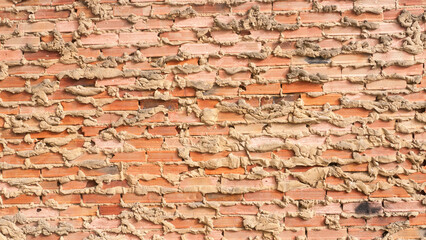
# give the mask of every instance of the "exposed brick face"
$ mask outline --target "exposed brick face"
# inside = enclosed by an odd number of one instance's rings
[[[128,1],[106,0],[0,0],[0,187],[0,239],[186,239],[190,240],[213,239],[420,239],[425,237],[426,210],[425,199],[425,103],[426,80],[425,63],[425,0],[296,0],[250,1],[132,0]]]

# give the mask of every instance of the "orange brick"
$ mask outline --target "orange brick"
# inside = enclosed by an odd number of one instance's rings
[[[159,166],[152,164],[143,164],[145,165],[135,166],[130,166],[127,170],[127,174],[133,175],[144,174],[150,174],[159,175],[161,174]]]
[[[205,173],[209,175],[213,175],[228,174],[244,174],[245,170],[242,168],[231,169],[229,168],[218,168],[216,169],[205,169]]]
[[[278,83],[270,83],[265,85],[263,84],[253,84],[246,86],[246,90],[241,93],[241,94],[246,95],[264,95],[268,94],[269,95],[273,94],[275,95],[280,93],[280,84]]]
[[[424,224],[426,221],[426,213],[423,213],[419,214],[419,215],[415,217],[412,217],[408,220],[410,221],[410,225],[416,226],[417,225],[424,225]]]
[[[299,82],[287,83],[282,85],[282,92],[285,93],[289,93],[308,92],[322,92],[322,88],[320,84],[317,84],[308,82],[298,81]]]
[[[202,197],[201,193],[183,193],[178,192],[174,193],[169,193],[164,195],[164,200],[169,203],[177,203],[194,202],[198,202],[202,201]]]
[[[4,178],[35,178],[40,176],[40,170],[36,169],[9,169],[7,170],[3,170],[3,174],[2,174]]]
[[[297,200],[301,199],[318,200],[323,200],[325,196],[326,192],[322,189],[318,189],[310,188],[308,189],[304,189],[292,190],[285,193],[285,195],[293,199]]]
[[[57,168],[46,169],[42,169],[42,176],[45,177],[61,177],[73,175],[76,175],[79,169],[76,167],[72,167],[68,168],[64,167],[55,167]]]
[[[182,219],[178,218],[168,222],[172,223],[171,224],[175,226],[175,228],[181,229],[184,228],[203,228],[204,226],[203,224],[199,223],[199,220],[195,219]]]
[[[83,194],[82,197],[84,203],[119,203],[120,201],[120,196],[119,194],[111,195],[90,194]]]
[[[177,151],[149,151],[147,152],[148,158],[148,162],[175,162],[182,161],[182,160],[178,155]]]
[[[128,143],[132,145],[136,148],[161,148],[161,147],[163,143],[163,139],[161,138],[154,138],[150,139],[142,138],[135,138],[137,139],[133,139],[127,140]]]
[[[378,190],[369,195],[371,196],[369,197],[376,198],[385,198],[400,197],[398,198],[410,197],[410,196],[406,191],[404,188],[400,187],[392,186],[392,187],[386,190]]]
[[[40,199],[40,197],[31,195],[19,195],[19,196],[12,198],[6,198],[3,196],[2,195],[3,204],[32,204],[30,203],[38,204],[41,202]]]
[[[81,198],[80,195],[74,194],[67,195],[63,195],[52,193],[51,193],[42,197],[44,203],[45,202],[51,199],[52,199],[59,203],[60,204],[75,204],[80,203]]]
[[[137,202],[144,203],[160,203],[161,201],[161,196],[156,193],[148,193],[145,195],[137,195],[129,193],[128,193],[124,195],[123,196],[123,201],[127,203],[139,203]]]
[[[302,99],[304,102],[304,104],[308,106],[313,105],[323,105],[327,103],[328,103],[331,105],[339,105],[340,101],[339,99],[343,96],[339,94],[327,94],[322,96],[316,97],[310,97],[305,94],[302,94]]]
[[[96,216],[96,215],[98,208],[97,206],[89,207],[81,207],[77,205],[71,205],[65,210],[60,212],[60,216],[69,217],[73,217],[92,216]]]
[[[241,217],[220,217],[218,218],[213,220],[213,226],[216,228],[239,228],[243,227],[243,218]]]
[[[296,218],[286,217],[285,220],[285,225],[288,227],[318,227],[325,226],[324,217],[325,216],[316,216],[311,219],[307,220],[304,220],[300,218]]]
[[[139,108],[139,102],[136,100],[128,100],[124,101],[114,101],[113,103],[105,105],[101,108],[105,111],[121,111],[134,110],[138,110]]]
[[[120,153],[115,153],[113,158],[109,161],[114,162],[146,162],[146,154],[143,150],[143,152],[138,152]]]
[[[348,193],[349,192],[330,191],[327,191],[327,196],[331,197],[334,199],[340,199],[338,200],[347,199],[365,199],[369,196],[367,196],[362,193],[355,190],[352,190],[352,191]]]

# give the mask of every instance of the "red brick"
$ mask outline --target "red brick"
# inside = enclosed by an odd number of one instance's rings
[[[0,211],[0,215],[3,216],[7,216],[16,215],[14,214],[18,213],[18,208],[16,207],[8,207],[6,208],[1,208]]]
[[[139,102],[136,100],[126,100],[124,101],[115,101],[109,104],[103,106],[102,109],[105,111],[125,111],[138,110],[139,108]]]
[[[424,212],[426,209],[426,207],[419,201],[399,202],[393,202],[385,201],[384,204],[385,209],[384,207],[385,212],[408,212],[406,211],[413,212]]]
[[[293,0],[289,1],[282,1],[274,2],[273,6],[273,10],[276,11],[281,11],[304,10],[308,10],[312,9],[312,3],[301,0]]]
[[[188,170],[188,166],[184,165],[164,165],[163,168],[163,174],[178,174],[189,171]]]
[[[146,153],[144,152],[131,152],[127,153],[115,153],[113,158],[109,161],[114,162],[146,162]]]
[[[135,32],[131,33],[120,33],[119,36],[119,43],[122,44],[135,44],[139,42],[144,43],[157,43],[158,41],[158,36],[156,32]]]
[[[119,203],[120,201],[120,196],[119,194],[111,195],[90,194],[83,194],[82,197],[84,203],[90,203],[88,204],[95,203]]]
[[[387,67],[383,69],[383,73],[386,74],[390,75],[393,74],[412,75],[421,75],[423,72],[423,65],[421,64],[417,64],[410,66],[406,67],[400,66],[395,65]]]
[[[241,194],[229,194],[213,193],[209,193],[207,194],[206,195],[206,200],[209,201],[241,201],[243,197]]]
[[[83,189],[87,187],[90,187],[90,183],[89,185],[88,181],[71,181],[66,183],[65,183],[61,185],[63,190],[78,189]],[[96,185],[97,184],[93,185],[96,186]]]
[[[12,204],[30,204],[34,203],[35,204],[39,204],[40,202],[40,197],[38,196],[30,195],[26,195],[22,194],[13,198],[5,198],[3,195],[2,198],[3,204],[7,205]]]
[[[424,237],[424,231],[423,229],[413,228],[407,228],[391,235],[396,239],[418,239]]]
[[[274,17],[275,21],[279,22],[277,23],[286,24],[295,24],[297,19],[297,14],[293,14],[288,16],[286,15],[277,15]]]
[[[352,158],[352,152],[342,150],[338,150],[331,149],[324,151],[321,156],[324,158],[330,158],[335,157],[344,159],[348,159]]]
[[[368,12],[360,14],[360,15],[355,14],[352,10],[348,10],[350,11],[345,11],[342,13],[342,17],[348,17],[349,19],[353,19],[359,21],[364,21],[364,20],[376,22],[374,21],[382,21],[384,17],[384,14],[386,15],[387,10],[383,15],[383,13],[378,14],[368,13]]]
[[[173,162],[182,161],[182,159],[178,156],[177,151],[149,151],[147,152],[148,158],[148,162]]]
[[[383,230],[377,230],[371,231],[358,228],[349,228],[348,231],[348,235],[360,239],[366,239],[381,238],[383,233]]]
[[[133,175],[144,174],[149,174],[160,175],[160,167],[156,165],[152,164],[143,164],[145,165],[135,166],[130,166],[127,170],[127,174]]]
[[[78,168],[76,167],[72,167],[68,168],[64,167],[58,167],[60,168],[42,169],[42,176],[45,177],[61,177],[65,176],[76,175],[78,171]]]
[[[406,6],[421,5],[425,5],[425,4],[424,0],[402,0],[398,1],[399,5]]]
[[[407,217],[395,216],[391,217],[376,217],[369,219],[367,219],[367,225],[374,226],[385,226],[392,223],[398,222],[402,222],[407,220]]]
[[[370,33],[373,34],[392,34],[401,33],[405,31],[405,27],[404,29],[399,23],[388,23],[380,22],[378,28],[373,30],[369,30]]]
[[[30,161],[34,164],[60,164],[64,163],[64,161],[62,157],[62,155],[55,153],[47,153],[32,157],[31,156]]]
[[[243,218],[241,217],[220,217],[218,218],[213,220],[213,226],[216,228],[232,228],[237,227],[235,228],[241,227],[239,228],[243,227]]]
[[[324,217],[325,216],[316,216],[311,219],[307,220],[304,220],[300,218],[286,217],[284,222],[286,227],[318,227],[325,226]]]
[[[299,29],[295,30],[291,30],[285,31],[283,32],[284,36],[284,38],[312,38],[321,37],[322,35],[322,30],[317,27],[300,27]]]
[[[54,9],[40,9],[36,11],[34,15],[35,17],[35,19],[51,19],[68,18],[70,15],[70,11],[66,10],[62,11],[57,11]]]
[[[244,174],[245,172],[244,168],[237,168],[233,169],[227,168],[219,168],[215,169],[206,169],[204,170],[207,175],[213,175],[230,174]]]
[[[179,47],[177,46],[171,46],[167,45],[165,46],[157,47],[153,47],[142,49],[140,51],[144,56],[148,57],[152,57],[169,56],[176,55],[178,52]],[[194,54],[193,52],[190,53]]]
[[[114,16],[128,16],[132,14],[134,14],[138,16],[147,16],[149,15],[151,10],[151,6],[144,7],[138,8],[140,7],[128,6],[114,6],[113,8],[113,12]]]
[[[327,196],[331,197],[334,199],[342,200],[343,199],[365,199],[368,197],[362,193],[355,190],[353,190],[350,192],[334,191],[327,191]]]
[[[237,204],[238,205],[228,206],[224,206],[220,207],[220,213],[224,215],[240,215],[238,214],[247,215],[254,215],[258,213],[258,208],[255,206],[251,205],[247,205]]]
[[[339,13],[317,13],[305,12],[301,12],[300,14],[300,18],[302,23],[307,23],[326,22],[339,22],[341,18]]]
[[[169,111],[168,114],[169,120],[174,123],[180,122],[183,123],[191,123],[200,122],[199,118],[194,114],[196,113],[187,113],[186,111],[182,111],[178,110],[180,111]]]
[[[282,92],[285,93],[289,93],[308,92],[322,92],[322,89],[320,84],[317,84],[308,82],[298,81],[299,82],[287,83],[282,85]]]
[[[74,194],[67,195],[63,195],[52,193],[51,193],[42,197],[44,203],[51,199],[55,200],[57,203],[62,204],[75,204],[80,203],[81,198],[80,195]]]
[[[398,198],[410,197],[410,196],[406,191],[404,188],[400,187],[392,186],[392,187],[386,190],[378,190],[374,192],[371,194],[370,195],[371,198],[385,198],[400,197]]]
[[[357,116],[362,117],[366,117],[369,115],[370,111],[367,110],[362,108],[342,108],[333,112],[340,115],[345,118],[348,117],[352,117]]]
[[[268,84],[253,84],[246,86],[246,90],[241,93],[241,94],[246,95],[267,95],[265,94],[272,95],[276,95],[280,93],[280,89],[281,85],[278,83],[270,83]]]
[[[302,94],[302,99],[304,102],[304,104],[308,106],[313,105],[323,105],[327,103],[328,103],[331,105],[339,105],[340,101],[340,98],[343,96],[340,94],[328,94],[317,97],[309,97],[308,95],[304,94]]]
[[[274,199],[281,200],[283,199],[284,195],[285,194],[275,190],[262,190],[264,191],[259,191],[251,193],[245,193],[244,195],[244,199],[247,201],[269,201]]]
[[[8,74],[39,74],[44,73],[44,68],[39,66],[31,65],[24,65],[22,66],[18,66],[10,67],[8,72],[10,73]]]
[[[341,168],[343,171],[352,172],[364,172],[368,170],[368,165],[367,163],[359,164],[354,163],[352,164],[348,164],[341,166]]]
[[[196,43],[192,44],[193,43],[187,43],[189,44],[185,44],[181,45],[180,49],[181,51],[196,55],[211,54],[217,53],[220,49],[220,47],[215,45],[209,44],[200,44]]]
[[[258,42],[240,42],[232,46],[221,46],[221,50],[223,53],[230,54],[235,54],[247,52],[260,52],[261,48],[261,44]]]
[[[194,202],[198,202],[202,201],[203,197],[202,197],[201,193],[183,193],[177,192],[175,193],[169,193],[164,195],[164,200],[168,203],[177,203]]]
[[[342,226],[365,226],[366,224],[366,220],[361,218],[356,218],[352,217],[348,218],[342,218],[341,216],[339,223]]]
[[[220,58],[209,57],[208,63],[214,66],[228,67],[243,66],[248,66],[248,60],[246,59],[237,58],[234,56],[222,56],[224,57]]]
[[[128,209],[122,207],[118,205],[102,205],[100,206],[99,207],[99,214],[102,215],[118,215],[123,211]]]
[[[129,28],[133,25],[128,22],[128,21],[121,19],[110,19],[112,20],[107,20],[101,21],[96,23],[96,27],[99,29],[104,29],[108,30],[113,29],[124,29]]]
[[[0,11],[0,18],[14,20],[24,20],[28,19],[29,13],[25,11],[16,11],[18,12],[10,11]],[[3,7],[3,3],[0,3],[1,4],[0,7]]]
[[[368,83],[367,83],[366,87],[367,89],[378,90],[382,90],[399,89],[403,89],[407,87],[407,84],[405,80],[398,80],[391,79],[387,80],[381,80]]]
[[[89,207],[81,207],[77,205],[71,205],[65,210],[60,212],[60,216],[69,217],[73,217],[92,216],[96,216],[96,215],[98,208],[97,206]]]
[[[182,219],[178,218],[168,222],[175,226],[175,228],[180,229],[186,229],[191,228],[191,229],[195,228],[195,229],[199,228],[203,228],[204,226],[203,224],[199,223],[199,220],[197,219]]]
[[[0,50],[0,59],[2,59],[8,61],[17,61],[21,59],[22,57],[23,56],[21,51],[19,50]]]
[[[3,178],[35,178],[40,176],[40,170],[36,169],[8,169],[2,171]]]
[[[286,196],[296,200],[302,199],[319,200],[323,200],[325,196],[325,191],[322,189],[316,189],[310,188],[308,189],[304,189],[292,190],[285,193]]]
[[[269,80],[281,80],[285,79],[288,72],[289,71],[288,68],[281,68],[279,69],[271,69],[269,70],[265,73],[259,75]]]
[[[133,139],[127,140],[127,142],[136,148],[161,148],[161,147],[163,143],[163,138],[153,138],[149,139],[143,138],[135,138],[137,139]]]
[[[27,33],[28,32],[42,32],[53,31],[51,30],[55,29],[55,24],[50,22],[37,22],[35,23],[20,23],[18,26],[18,30],[21,32]]]
[[[326,205],[324,205],[320,204],[313,207],[313,211],[314,210],[316,214],[338,214],[342,213],[341,203],[330,203]]]
[[[347,230],[345,229],[336,230],[328,229],[314,230],[308,229],[307,233],[307,237],[310,239],[330,239],[331,235],[334,238],[346,238],[347,234]]]
[[[175,20],[175,24],[173,25],[174,27],[183,28],[202,28],[213,27],[214,23],[214,19],[211,17],[192,17],[194,18],[180,19]]]
[[[217,125],[214,125],[210,126],[193,126],[189,127],[189,131],[190,135],[198,136],[202,136],[221,135],[228,135],[229,131],[229,128],[227,127],[221,127]]]
[[[426,221],[426,213],[420,213],[420,214],[414,217],[410,217],[409,219],[410,225],[415,226],[420,225],[424,225],[424,224]]]
[[[172,27],[173,23],[173,21],[172,20],[162,19],[149,19],[145,21],[140,21],[133,25],[136,29],[169,29]]]
[[[111,33],[107,33],[98,35],[93,34],[86,37],[85,36],[81,38],[81,40],[82,44],[87,45],[101,45],[107,42],[110,44],[118,43],[118,35]]]
[[[159,194],[155,193],[148,193],[145,195],[138,195],[130,193],[128,193],[123,195],[123,201],[126,203],[160,203],[161,201],[161,197]]]

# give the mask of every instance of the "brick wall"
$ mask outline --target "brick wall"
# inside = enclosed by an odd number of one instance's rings
[[[426,236],[425,86],[424,62],[426,5],[425,0],[288,0],[284,1],[90,0],[0,0],[0,239],[98,240],[139,239],[207,239],[373,239],[419,239]]]

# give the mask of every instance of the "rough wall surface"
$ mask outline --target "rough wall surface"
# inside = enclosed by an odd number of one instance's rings
[[[425,95],[426,80],[424,76],[425,20],[425,0],[383,0],[269,1],[102,0],[0,0],[0,142],[1,157],[0,164],[0,239],[62,239],[312,239],[419,239],[426,236]]]

